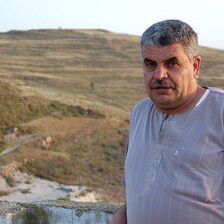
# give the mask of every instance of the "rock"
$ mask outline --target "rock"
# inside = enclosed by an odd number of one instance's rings
[[[0,176],[4,176],[3,177],[7,176],[11,173],[17,170],[18,168],[21,164],[15,161],[13,161],[13,162],[7,165],[1,167],[0,170]]]
[[[11,189],[6,182],[6,180],[2,177],[0,175],[0,192],[9,192]]]

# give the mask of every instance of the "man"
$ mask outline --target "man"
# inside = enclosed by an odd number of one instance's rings
[[[201,59],[198,55],[197,50],[198,46],[197,35],[189,25],[179,20],[166,20],[153,25],[146,30],[142,36],[141,42],[142,64],[146,90],[149,98],[144,99],[133,108],[131,115],[130,129],[125,162],[125,176],[122,182],[126,189],[127,205],[123,206],[113,217],[111,224],[224,224],[224,91],[219,89],[202,87],[197,84]]]

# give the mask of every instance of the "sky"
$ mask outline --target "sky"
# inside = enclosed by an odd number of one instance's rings
[[[186,22],[198,33],[199,41],[199,45],[222,49],[224,49],[224,0],[153,0],[76,0],[0,0],[0,32],[5,32],[11,30],[47,29],[57,29],[60,27],[63,29],[104,29],[118,33],[124,33],[136,35],[141,35],[151,24],[167,19],[179,19]]]

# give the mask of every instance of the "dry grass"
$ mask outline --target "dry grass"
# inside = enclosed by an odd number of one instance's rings
[[[6,33],[0,33],[0,80],[10,83],[10,91],[15,90],[18,97],[28,96],[43,97],[46,102],[57,100],[67,105],[80,105],[85,108],[96,109],[107,117],[99,119],[84,117],[64,117],[57,113],[52,114],[24,123],[20,123],[21,127],[30,128],[35,131],[35,135],[44,136],[52,136],[54,142],[47,148],[41,147],[41,140],[27,144],[10,154],[6,155],[0,159],[0,166],[15,160],[20,162],[29,161],[21,167],[22,171],[33,173],[38,176],[64,183],[85,185],[103,195],[105,201],[118,202],[125,202],[124,188],[119,185],[124,173],[124,149],[129,127],[129,117],[131,109],[138,101],[146,96],[142,75],[139,45],[140,37],[113,33],[101,30],[32,30],[30,31],[13,31]],[[224,89],[224,51],[202,47],[200,47],[202,62],[199,83],[203,85],[220,87]],[[6,142],[2,142],[3,147]]]

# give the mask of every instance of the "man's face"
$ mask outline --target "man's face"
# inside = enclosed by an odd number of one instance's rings
[[[155,104],[156,108],[159,112],[163,112],[167,110],[178,110],[178,108],[182,108],[186,105],[190,103],[196,92],[197,86],[196,78],[198,78],[200,63],[200,57],[195,57],[194,59],[190,60],[186,53],[184,51],[184,47],[179,43],[174,43],[174,44],[161,47],[156,45],[143,47],[143,60],[142,64],[143,68],[144,79],[148,95]]]

